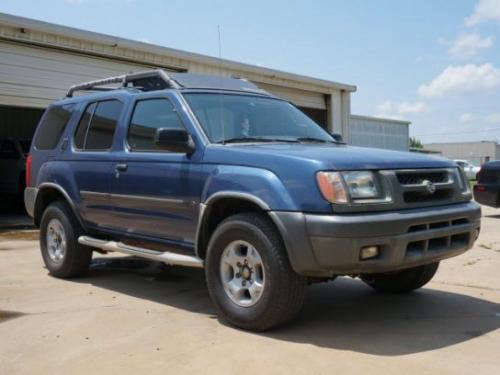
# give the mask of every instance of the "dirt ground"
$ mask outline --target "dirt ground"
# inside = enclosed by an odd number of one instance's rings
[[[69,281],[51,278],[43,267],[35,231],[0,234],[0,374],[166,374],[324,374],[339,373],[498,374],[500,362],[500,211],[483,207],[482,232],[474,248],[466,254],[443,262],[435,278],[427,287],[409,295],[383,295],[375,292],[358,280],[340,278],[331,283],[314,285],[309,288],[305,307],[298,319],[282,328],[263,334],[248,333],[229,327],[218,320],[205,288],[202,270],[169,267],[132,258],[96,255],[88,277]]]

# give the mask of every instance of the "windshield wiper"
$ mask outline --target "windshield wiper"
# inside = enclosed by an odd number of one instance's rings
[[[215,143],[219,143],[223,144],[228,143],[235,143],[254,142],[288,142],[297,143],[298,141],[299,140],[286,139],[274,138],[252,137],[234,137],[236,138],[231,138],[218,141]]]
[[[300,137],[295,139],[297,140],[295,141],[302,142],[310,142],[327,143],[337,143],[336,141],[332,140],[327,140],[319,138],[309,137]]]

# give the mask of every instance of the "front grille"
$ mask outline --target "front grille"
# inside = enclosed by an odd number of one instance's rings
[[[444,183],[449,181],[449,176],[446,171],[426,172],[416,172],[399,172],[396,174],[398,180],[401,185],[413,185],[422,184],[422,182],[426,180],[435,183]]]
[[[460,218],[451,220],[412,225],[408,229],[408,233],[417,233],[421,232],[424,236],[426,231],[437,229],[449,228],[449,231],[453,233],[448,235],[438,235],[434,237],[408,242],[406,250],[406,257],[411,257],[426,252],[434,252],[457,249],[465,247],[469,244],[471,235],[468,229],[463,232],[456,233],[459,227],[471,223],[467,218]]]
[[[415,170],[402,170],[393,172],[395,177],[394,182],[399,185],[396,190],[399,195],[401,203],[407,206],[416,207],[427,205],[441,204],[445,202],[453,201],[459,188],[459,182],[456,171],[449,169],[431,169],[421,170],[417,169]]]
[[[416,191],[403,192],[403,198],[406,203],[429,202],[439,200],[443,200],[452,198],[453,194],[453,190],[449,189],[445,189],[441,190],[437,190],[433,195],[426,192]]]

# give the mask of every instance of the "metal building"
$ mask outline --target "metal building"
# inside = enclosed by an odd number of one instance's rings
[[[350,95],[356,90],[355,86],[309,77],[201,55],[116,37],[0,13],[0,137],[30,138],[44,109],[51,101],[63,97],[68,87],[77,83],[155,67],[159,67],[169,71],[205,73],[244,77],[266,90],[291,101],[322,126],[333,132],[340,133],[349,141]]]
[[[351,115],[350,124],[350,132],[351,134],[350,143],[357,146],[370,147],[403,151],[409,151],[409,121],[397,120],[376,117],[355,115]]]
[[[496,160],[500,160],[500,145],[494,141],[480,141],[478,142],[467,142],[445,143],[428,143],[424,144],[425,148],[431,150],[440,151],[443,156],[452,159],[460,159],[469,161],[469,162],[478,166],[486,162]]]

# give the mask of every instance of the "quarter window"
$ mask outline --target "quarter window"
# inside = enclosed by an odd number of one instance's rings
[[[55,148],[70,118],[75,104],[66,104],[68,105],[57,106],[53,106],[49,108],[38,127],[39,129],[36,136],[35,143],[36,150],[51,150]]]
[[[117,123],[124,105],[118,100],[109,100],[96,103],[92,103],[88,105],[86,110],[81,119],[75,134],[75,145],[77,149],[100,151],[106,150],[111,147]]]
[[[155,136],[157,129],[163,128],[174,129],[185,129],[174,107],[168,99],[161,98],[138,101],[135,106],[130,124],[127,138],[129,145],[132,150],[151,151],[164,151],[156,146],[155,141]]]

